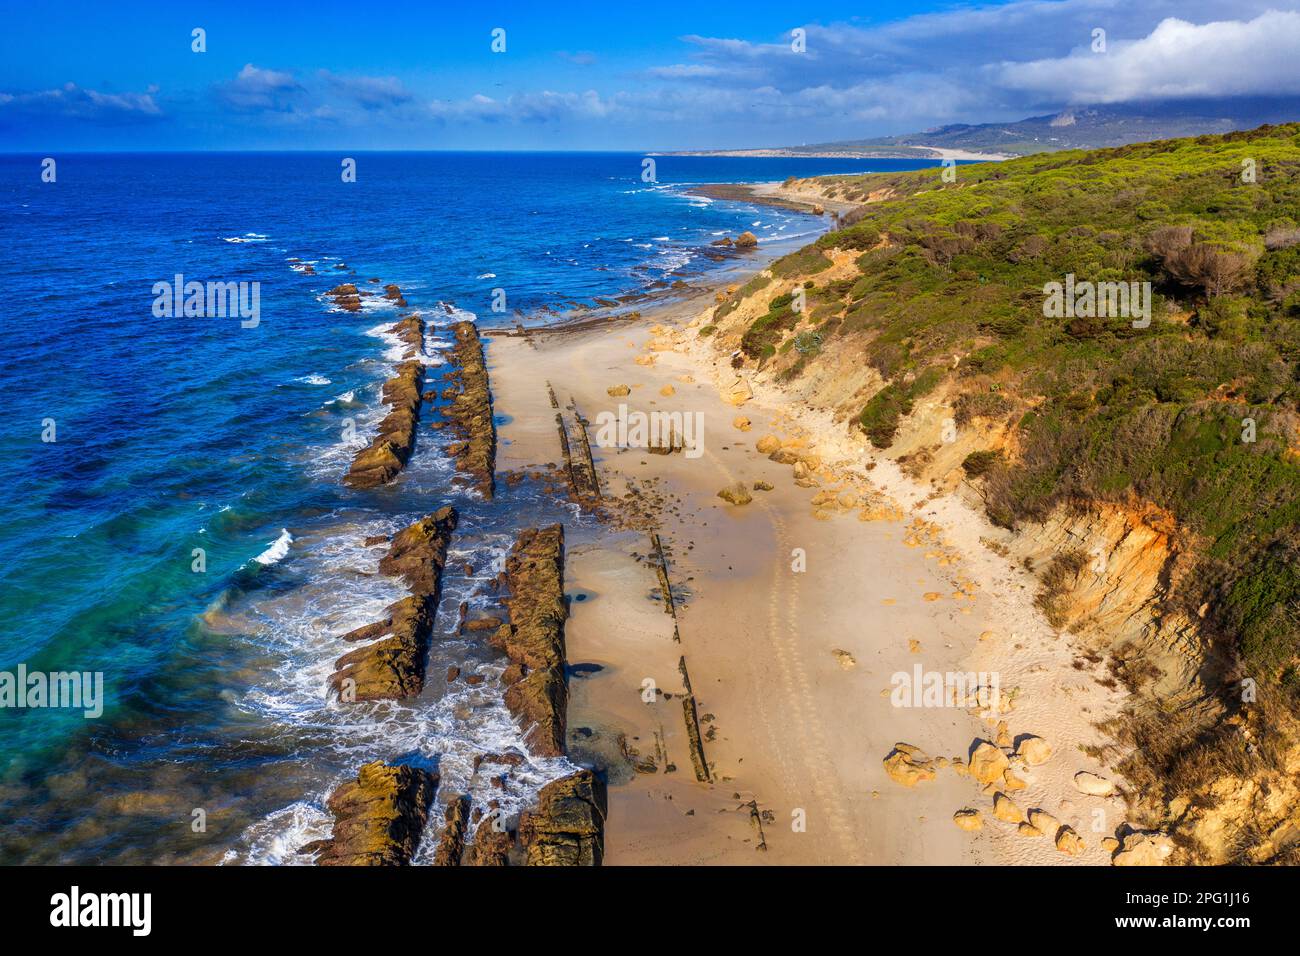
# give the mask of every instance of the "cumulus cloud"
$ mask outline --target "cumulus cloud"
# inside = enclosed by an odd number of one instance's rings
[[[73,83],[66,83],[61,87],[39,91],[17,92],[0,92],[0,115],[42,116],[106,124],[147,122],[162,118],[164,112],[156,100],[158,88],[152,85],[142,93],[114,93],[82,88]]]
[[[226,105],[236,110],[252,112],[261,111],[290,111],[305,90],[292,73],[259,68],[248,62],[231,81],[217,86],[217,95]]]
[[[1248,21],[1216,21],[1198,25],[1174,17],[1163,20],[1146,38],[1109,44],[1105,54],[1079,49],[1067,56],[1022,63],[1003,63],[989,70],[990,76],[1000,87],[1077,104],[1110,104],[1142,99],[1163,99],[1294,94],[1300,91],[1300,71],[1295,63],[1300,46],[1300,12],[1271,10]]]
[[[916,121],[975,122],[1024,115],[1026,110],[1183,97],[1276,96],[1300,89],[1300,13],[1270,10],[1271,0],[1239,0],[1230,7],[1221,0],[1154,0],[1138,5],[1105,0],[1021,0],[1010,3],[923,14],[875,26],[806,24],[806,50],[796,53],[789,33],[763,41],[687,34],[682,39],[694,49],[687,61],[649,68],[645,75],[656,80],[754,96],[755,119],[772,112],[769,98],[759,92],[777,90],[788,104],[820,112],[807,118]],[[1092,30],[1106,30],[1109,53],[1091,53]],[[1016,50],[1014,61],[1004,54]]]

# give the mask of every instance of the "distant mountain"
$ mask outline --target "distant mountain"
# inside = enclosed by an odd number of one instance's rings
[[[1282,123],[1300,120],[1300,99],[1219,99],[1203,101],[1156,102],[1071,108],[1014,122],[948,125],[909,134],[788,147],[760,149],[695,151],[710,155],[857,156],[869,158],[941,156],[947,151],[1012,156],[1048,151],[1112,147],[1141,142],[1252,129],[1266,123]]]

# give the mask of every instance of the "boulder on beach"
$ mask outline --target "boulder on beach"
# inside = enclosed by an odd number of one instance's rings
[[[971,753],[969,759],[969,772],[980,784],[989,784],[1000,780],[1009,766],[1008,758],[1001,750],[988,741],[981,740]]]
[[[630,394],[630,387],[624,384],[612,386],[607,388],[607,394],[612,397],[623,397]]]
[[[1076,856],[1085,849],[1085,843],[1075,830],[1068,826],[1061,826],[1056,836],[1055,845],[1058,851],[1070,856]]]
[[[994,817],[1005,822],[1018,824],[1024,821],[1024,815],[1019,806],[1004,793],[999,791],[994,794]]]
[[[1121,847],[1111,860],[1114,866],[1157,866],[1164,865],[1165,861],[1175,848],[1172,841],[1166,834],[1156,831],[1135,831],[1126,835]]]
[[[1025,735],[1018,739],[1016,754],[1024,759],[1025,764],[1029,766],[1037,766],[1046,762],[1052,754],[1052,748],[1043,738],[1032,735]]]
[[[982,812],[979,809],[965,808],[955,812],[953,816],[953,822],[960,828],[970,832],[981,830],[983,826]]]
[[[773,435],[763,435],[758,441],[755,446],[756,450],[761,454],[770,455],[782,448],[780,439]]]
[[[751,231],[743,231],[735,240],[735,248],[753,248],[758,246],[758,239]]]
[[[1056,834],[1061,825],[1058,819],[1053,815],[1041,809],[1036,808],[1030,810],[1028,816],[1029,822],[1044,833],[1051,834]]]
[[[724,488],[717,493],[717,496],[734,505],[741,506],[749,504],[753,499],[749,490],[742,481],[735,484]]]
[[[893,750],[883,760],[885,771],[892,780],[906,787],[914,787],[917,783],[935,779],[936,775],[930,759],[920,749],[905,743],[896,743]]]
[[[1076,789],[1085,794],[1096,796],[1108,796],[1114,792],[1114,784],[1110,781],[1090,772],[1082,771],[1075,774],[1074,781]]]

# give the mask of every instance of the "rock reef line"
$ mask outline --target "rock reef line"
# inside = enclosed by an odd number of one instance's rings
[[[445,412],[460,440],[447,448],[455,460],[457,469],[466,477],[470,485],[488,499],[494,497],[496,436],[488,374],[478,330],[472,322],[462,321],[452,326],[456,341],[453,352],[456,369],[452,377],[459,386]]]
[[[391,481],[404,467],[413,451],[421,406],[425,367],[420,357],[423,350],[425,323],[418,315],[409,315],[388,330],[400,338],[407,347],[404,359],[397,367],[396,374],[383,385],[382,399],[391,409],[379,426],[379,432],[367,447],[357,452],[343,482],[348,486],[359,489],[376,487]]]
[[[389,606],[386,618],[343,635],[345,641],[373,641],[339,658],[329,686],[346,702],[391,698],[399,699],[417,695],[424,687],[425,655],[441,593],[442,578],[449,542],[459,520],[455,508],[446,506],[394,535],[388,551],[379,564],[380,572],[401,577],[411,590],[411,595]]]

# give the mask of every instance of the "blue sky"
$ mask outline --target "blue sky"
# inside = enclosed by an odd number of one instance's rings
[[[674,2],[659,0],[512,3],[360,2],[54,3],[4,1],[0,59],[0,150],[109,149],[659,149],[785,145],[908,132],[946,123],[1003,121],[1074,106],[1169,98],[1300,95],[1300,15],[1293,0],[1124,0],[1019,0],[1010,3]],[[191,52],[191,30],[205,29],[207,52]],[[492,29],[505,29],[506,52],[492,53]],[[1091,49],[1095,29],[1106,30],[1106,51]],[[795,28],[805,30],[806,50],[791,49]]]

